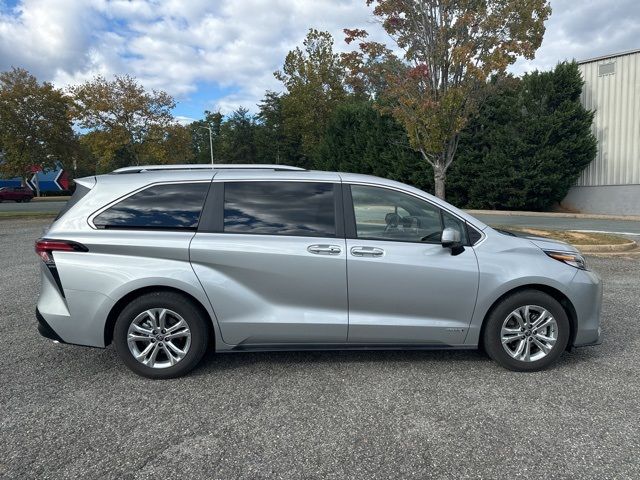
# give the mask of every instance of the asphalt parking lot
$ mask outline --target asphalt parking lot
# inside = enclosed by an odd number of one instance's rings
[[[38,335],[33,314],[39,286],[38,261],[31,247],[49,220],[0,220],[0,339],[5,367],[0,370],[0,406],[0,478],[91,478],[146,479],[160,477],[187,478],[640,478],[640,321],[640,259],[587,259],[605,281],[603,316],[604,344],[565,354],[557,367],[545,372],[522,374],[505,371],[477,352],[325,352],[210,355],[190,377],[167,381],[152,381],[135,376],[120,363],[112,348],[101,350],[54,344]]]

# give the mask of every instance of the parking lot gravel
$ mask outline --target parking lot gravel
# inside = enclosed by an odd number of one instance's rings
[[[34,313],[39,284],[38,262],[32,246],[48,220],[0,220],[0,341],[4,366],[0,371],[0,478],[115,478],[119,479],[184,478],[592,478],[640,478],[640,319],[640,259],[588,259],[592,268],[604,277],[603,344],[566,353],[554,369],[536,373],[515,373],[504,370],[480,353],[472,351],[341,352],[212,354],[189,377],[167,381],[152,381],[135,376],[120,363],[112,347],[103,350],[55,344],[37,335]]]

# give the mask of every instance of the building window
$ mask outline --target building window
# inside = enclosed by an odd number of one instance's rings
[[[615,72],[615,62],[611,62],[607,63],[603,63],[598,65],[598,75],[600,76],[613,75]]]

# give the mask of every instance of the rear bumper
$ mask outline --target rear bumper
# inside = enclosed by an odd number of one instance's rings
[[[57,334],[40,313],[38,309],[36,309],[36,317],[38,324],[37,328],[39,333],[44,337],[61,343],[65,343],[58,334]]]

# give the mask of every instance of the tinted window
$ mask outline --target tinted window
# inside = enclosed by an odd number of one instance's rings
[[[303,182],[229,182],[224,185],[224,232],[300,236],[332,237],[336,235],[334,201],[334,184]]]
[[[351,189],[356,225],[357,238],[368,239],[434,243],[440,243],[442,229],[447,227],[456,229],[460,232],[463,243],[467,244],[467,235],[465,223],[449,213],[430,203],[408,194],[384,188],[356,185],[352,185]]]
[[[103,228],[137,228],[196,229],[208,188],[210,183],[202,183],[167,184],[149,187],[123,200],[94,218],[93,222],[96,227]]]
[[[440,214],[440,209],[429,203],[410,195],[383,188],[355,185],[351,187],[356,225],[357,238],[417,242],[421,241],[439,243],[442,228]]]
[[[467,225],[467,229],[469,240],[470,245],[474,245],[482,238],[482,234],[477,230],[469,225]]]

